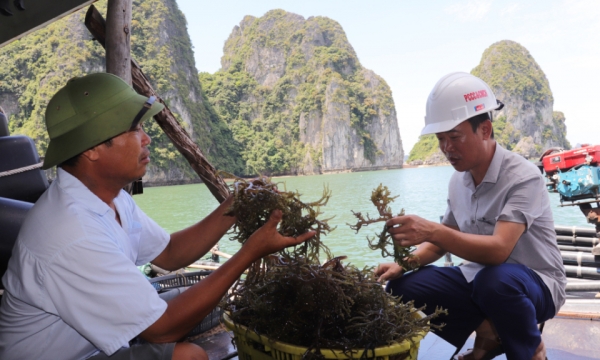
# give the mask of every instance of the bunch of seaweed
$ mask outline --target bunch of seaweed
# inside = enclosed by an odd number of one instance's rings
[[[388,231],[388,227],[385,223],[377,238],[367,236],[368,245],[371,250],[380,250],[383,257],[393,256],[394,260],[406,271],[415,269],[419,267],[418,259],[412,253],[415,247],[403,247],[396,244]],[[379,214],[379,218],[371,218],[368,214],[364,216],[359,212],[351,211],[358,220],[355,225],[347,224],[358,233],[361,228],[377,222],[385,222],[394,217],[390,204],[399,196],[391,196],[391,192],[387,187],[381,184],[371,192],[371,201],[377,209]],[[403,208],[397,216],[404,216],[404,210]]]
[[[322,199],[309,203],[302,203],[297,192],[280,191],[269,178],[262,177],[251,181],[238,179],[230,186],[235,199],[229,211],[237,217],[232,238],[243,243],[255,231],[266,222],[273,208],[283,211],[283,219],[278,230],[285,236],[296,236],[309,230],[315,230],[317,234],[305,244],[261,259],[251,266],[245,279],[236,284],[229,295],[224,298],[220,305],[230,316],[233,321],[269,338],[309,348],[304,358],[321,358],[320,349],[328,348],[339,349],[351,354],[352,349],[372,349],[409,339],[417,333],[429,329],[428,321],[444,311],[439,308],[429,316],[420,319],[413,314],[422,309],[414,309],[412,302],[405,303],[385,292],[381,284],[375,280],[372,268],[359,269],[351,265],[343,265],[340,261],[346,257],[333,258],[329,250],[322,242],[321,237],[332,230],[325,220],[317,219],[321,214],[320,207],[325,205],[332,193],[325,187]],[[326,252],[328,260],[321,266],[319,259],[320,251]]]
[[[300,200],[300,194],[296,192],[280,191],[269,177],[262,177],[248,181],[228,174],[236,179],[231,186],[234,200],[227,214],[236,214],[236,221],[232,230],[230,238],[243,244],[252,234],[267,222],[273,210],[278,209],[282,211],[282,220],[277,230],[283,235],[295,237],[312,229],[316,232],[315,236],[291,250],[283,250],[283,254],[303,257],[313,261],[319,261],[319,255],[322,250],[329,259],[333,257],[328,247],[321,242],[321,237],[333,230],[327,223],[329,219],[319,220],[318,216],[322,215],[320,208],[326,205],[331,195],[331,191],[325,186],[322,197],[316,201],[305,203]]]

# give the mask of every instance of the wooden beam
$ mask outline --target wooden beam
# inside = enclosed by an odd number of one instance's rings
[[[106,42],[106,71],[119,77],[126,81],[129,85],[132,85],[131,62],[130,39],[130,33],[132,13],[132,0],[108,0],[107,9],[106,32],[105,30]]]
[[[131,58],[131,72],[133,87],[138,93],[147,96],[156,96],[159,101],[165,105],[165,109],[153,117],[171,140],[176,148],[184,157],[206,185],[215,198],[221,203],[229,196],[229,190],[226,184],[221,177],[217,175],[217,171],[202,153],[197,145],[177,120],[163,100],[157,94],[137,63]],[[85,24],[88,29],[94,37],[104,46],[101,40],[105,38],[105,27],[103,23],[104,20],[102,16],[92,4],[86,13]]]

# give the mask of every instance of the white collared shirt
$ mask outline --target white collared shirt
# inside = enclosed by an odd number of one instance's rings
[[[122,191],[114,201],[122,226],[116,220],[114,211],[71,174],[58,167],[57,178],[30,211],[21,229],[3,280],[5,290],[0,308],[0,359],[84,359],[100,351],[111,355],[156,321],[164,312],[167,306],[150,283],[136,267],[155,259],[167,246],[171,236],[145,215],[126,192]]]

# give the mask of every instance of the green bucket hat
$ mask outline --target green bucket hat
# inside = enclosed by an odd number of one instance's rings
[[[117,76],[106,73],[97,73],[73,78],[53,96],[46,109],[45,119],[50,141],[44,160],[43,169],[48,169],[65,161],[107,140],[129,130],[130,128],[160,112],[165,107],[160,103],[155,101],[155,97],[146,97],[138,94],[127,83]]]

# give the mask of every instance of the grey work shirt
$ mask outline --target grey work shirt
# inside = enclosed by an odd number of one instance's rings
[[[442,223],[452,226],[459,227],[460,232],[492,236],[497,220],[526,224],[526,228],[506,262],[525,265],[537,273],[550,290],[557,313],[565,301],[566,276],[560,253],[557,244],[553,218],[544,179],[536,166],[521,156],[507,150],[496,144],[495,154],[482,182],[475,188],[472,176],[469,172],[455,172],[450,180],[448,195],[448,207]],[[459,267],[468,282],[472,281],[477,273],[484,265],[472,262]]]

